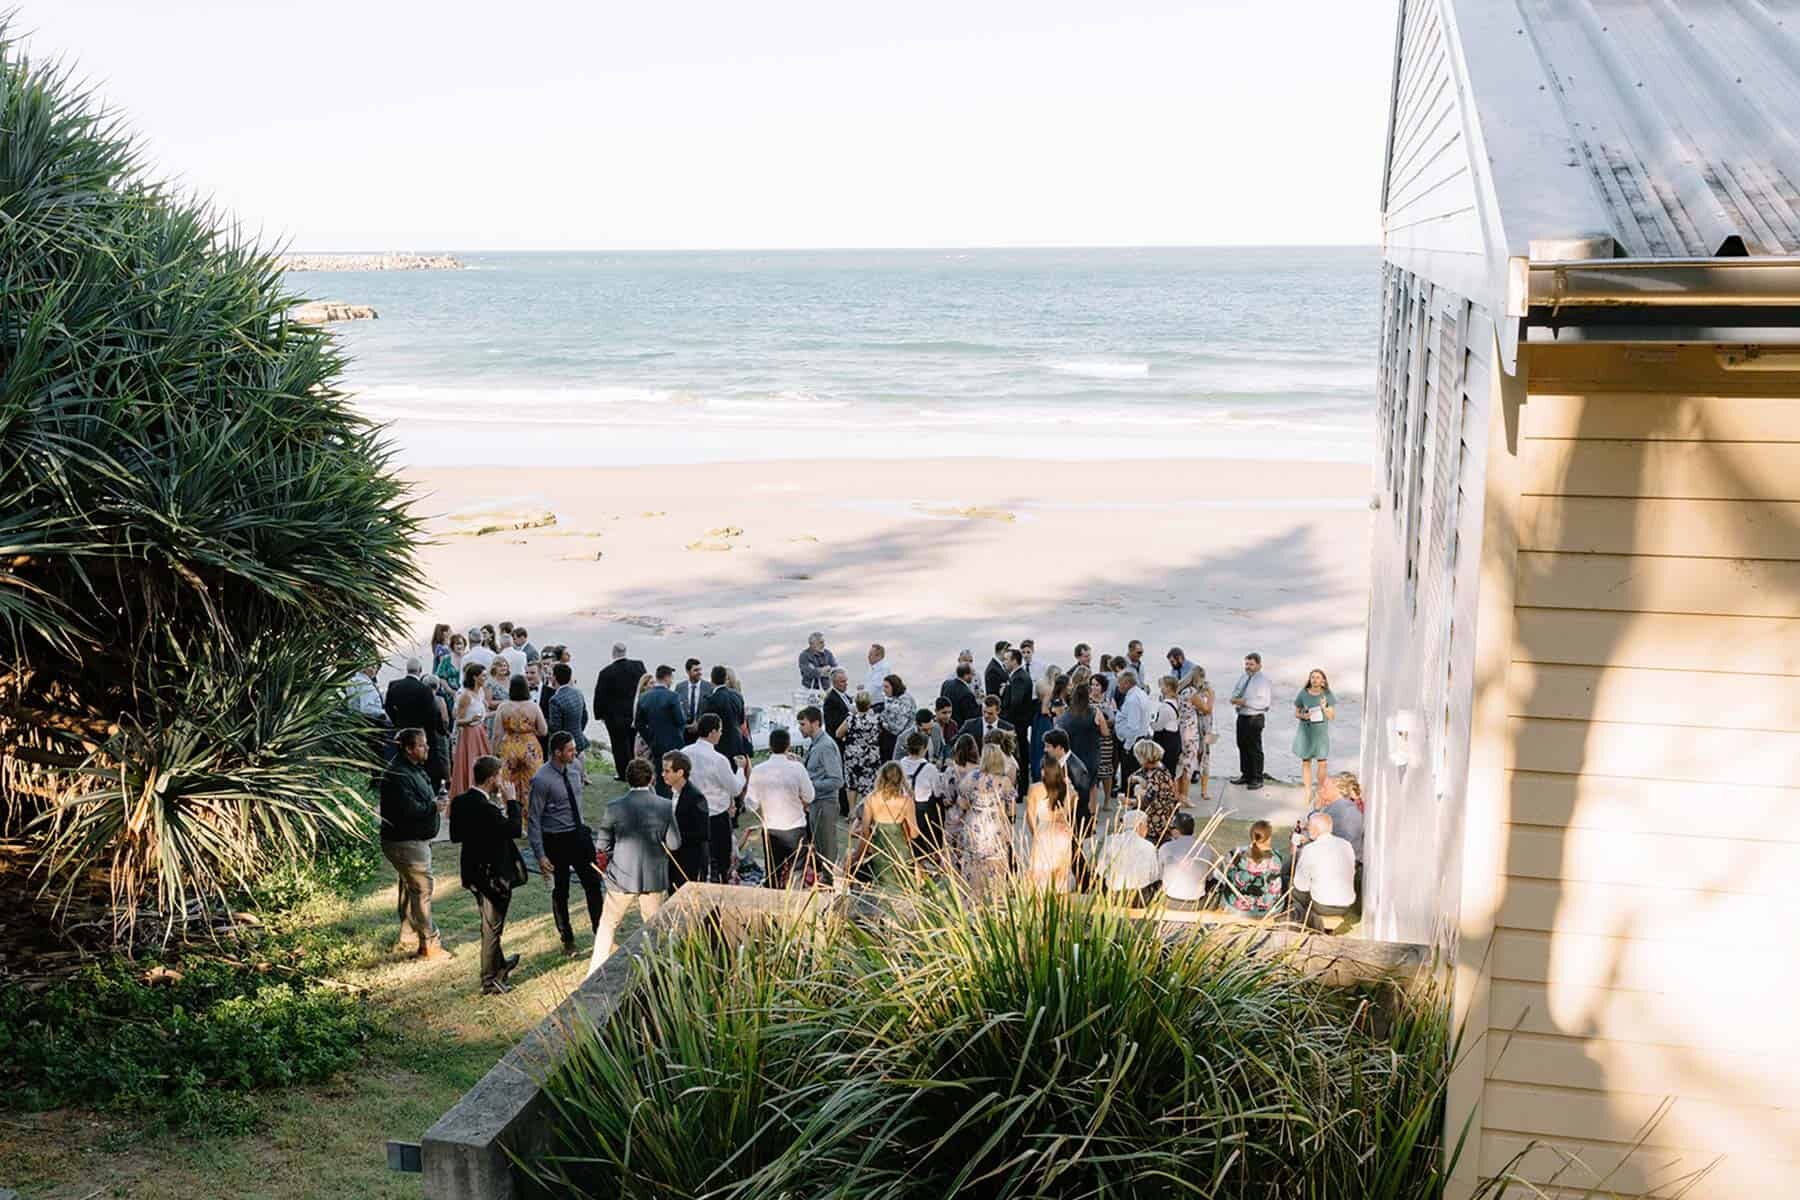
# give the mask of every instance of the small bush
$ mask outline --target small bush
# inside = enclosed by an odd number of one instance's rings
[[[286,935],[251,939],[220,951],[137,961],[115,956],[41,991],[0,988],[0,1105],[35,1111],[78,1104],[125,1113],[144,1121],[148,1130],[171,1129],[188,1134],[239,1134],[256,1126],[261,1113],[249,1092],[322,1080],[355,1063],[375,1029],[359,1000],[326,982],[354,952],[348,945],[313,937]]]
[[[315,900],[332,897],[347,897],[374,878],[383,863],[372,802],[365,828],[331,835],[314,853],[300,852],[280,858],[257,879],[251,899],[264,914],[288,914]]]

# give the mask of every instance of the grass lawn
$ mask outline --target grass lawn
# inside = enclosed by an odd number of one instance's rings
[[[435,919],[455,957],[427,964],[393,952],[398,934],[392,876],[383,863],[372,882],[349,898],[315,902],[301,917],[338,933],[360,951],[344,982],[360,989],[385,1022],[387,1032],[370,1045],[362,1066],[326,1084],[259,1094],[268,1116],[261,1131],[247,1136],[198,1140],[168,1134],[146,1135],[127,1117],[73,1110],[0,1114],[0,1187],[17,1188],[30,1200],[212,1200],[295,1200],[302,1197],[419,1197],[421,1177],[388,1172],[384,1153],[387,1139],[414,1141],[526,1031],[565,998],[585,974],[590,939],[580,936],[581,957],[565,959],[551,918],[548,886],[536,879],[516,895],[508,920],[505,948],[523,955],[510,996],[481,997],[476,963],[479,920],[473,901],[458,883],[459,847],[441,842],[434,847]],[[609,766],[591,758],[584,810],[595,821],[606,800],[622,791]],[[1248,821],[1226,821],[1212,841],[1223,852],[1248,841]],[[579,926],[583,904],[576,886],[571,907]],[[634,911],[620,931],[625,936],[637,925]]]
[[[420,1176],[389,1173],[384,1152],[387,1139],[414,1141],[519,1038],[568,994],[585,974],[591,940],[583,934],[579,959],[563,958],[551,915],[548,886],[536,879],[514,897],[504,945],[522,956],[511,994],[498,998],[479,995],[477,957],[479,918],[474,903],[459,883],[460,847],[441,842],[434,847],[435,919],[455,957],[427,963],[393,953],[398,934],[392,873],[385,866],[353,898],[317,902],[304,917],[340,932],[361,952],[343,982],[361,988],[387,1024],[386,1034],[370,1044],[364,1064],[324,1085],[259,1094],[269,1116],[262,1131],[246,1136],[199,1140],[171,1135],[145,1136],[126,1117],[69,1110],[41,1113],[0,1112],[0,1188],[17,1188],[27,1200],[190,1200],[322,1197],[419,1197]],[[592,766],[584,807],[592,822],[607,799],[623,790],[608,767]],[[579,925],[584,910],[578,885],[570,905]],[[622,934],[636,928],[636,912],[627,917]]]

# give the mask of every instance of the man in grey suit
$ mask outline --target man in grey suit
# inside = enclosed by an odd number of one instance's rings
[[[701,661],[696,658],[688,658],[684,664],[686,676],[675,689],[686,725],[693,726],[700,714],[707,711],[706,703],[714,688],[713,684],[702,678]]]
[[[655,768],[645,759],[634,759],[627,764],[626,781],[631,790],[609,802],[594,837],[598,855],[605,856],[605,900],[590,963],[590,975],[612,954],[616,929],[635,901],[642,920],[648,922],[659,910],[669,887],[669,852],[680,849],[682,839],[673,821],[673,811],[669,802],[650,789]]]
[[[828,876],[830,864],[837,860],[842,848],[838,845],[837,826],[839,815],[835,804],[828,803],[829,799],[840,795],[845,783],[844,767],[840,750],[825,728],[823,715],[818,706],[808,706],[797,712],[797,722],[803,739],[802,758],[815,792],[815,802],[808,811],[812,843],[820,878]]]

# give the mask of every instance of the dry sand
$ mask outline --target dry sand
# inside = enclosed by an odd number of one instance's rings
[[[1135,636],[1157,667],[1172,644],[1205,667],[1223,703],[1249,649],[1262,652],[1278,699],[1265,738],[1271,774],[1296,778],[1289,700],[1313,666],[1327,669],[1340,704],[1332,738],[1335,758],[1352,766],[1359,748],[1368,560],[1369,470],[1361,465],[1203,461],[1055,464],[963,460],[724,464],[693,467],[500,471],[488,468],[415,470],[416,506],[433,538],[421,555],[431,591],[415,623],[422,637],[436,619],[460,628],[507,619],[527,625],[534,644],[567,643],[585,692],[617,640],[652,667],[691,657],[736,668],[752,705],[788,704],[798,684],[796,657],[815,628],[858,682],[874,639],[918,700],[932,699],[965,646],[984,667],[995,639],[1037,639],[1036,666],[1068,665],[1076,641],[1116,654]],[[1214,775],[1230,773],[1237,762],[1227,717],[1214,753]],[[471,534],[469,530],[545,518],[555,524]]]

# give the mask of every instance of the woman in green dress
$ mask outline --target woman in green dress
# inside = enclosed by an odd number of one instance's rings
[[[1313,797],[1314,763],[1317,763],[1320,784],[1329,775],[1329,727],[1335,716],[1335,699],[1330,689],[1326,674],[1321,668],[1310,671],[1307,684],[1297,694],[1294,701],[1297,723],[1292,752],[1302,761],[1306,804],[1310,805]]]
[[[860,806],[860,816],[852,837],[852,847],[845,865],[845,878],[854,879],[858,868],[872,856],[869,881],[875,886],[898,886],[913,871],[911,844],[919,835],[914,800],[898,763],[890,761],[882,766],[876,776],[873,790]]]

